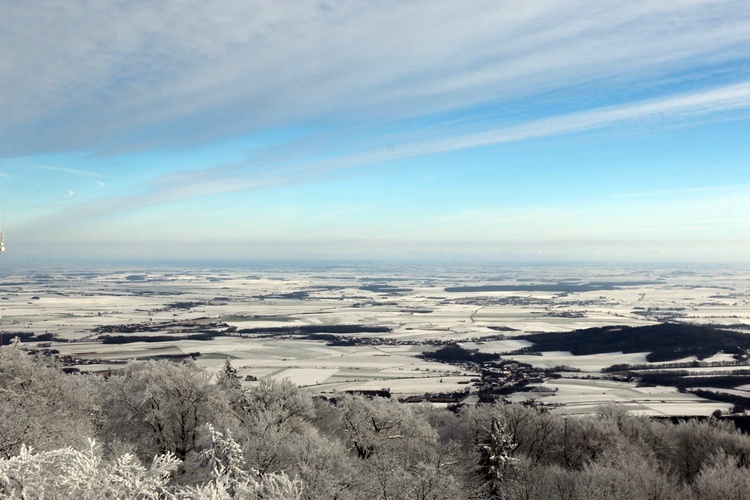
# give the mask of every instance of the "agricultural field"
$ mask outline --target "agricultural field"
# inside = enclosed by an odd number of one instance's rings
[[[165,268],[147,267],[41,269],[0,268],[0,328],[3,344],[18,336],[28,348],[52,349],[73,368],[104,373],[131,359],[180,359],[192,354],[200,367],[218,372],[228,358],[248,386],[263,377],[285,378],[318,395],[343,391],[388,389],[395,398],[431,393],[477,393],[478,366],[444,363],[420,356],[454,342],[465,349],[523,363],[539,369],[556,369],[559,377],[532,384],[533,390],[509,395],[510,401],[534,400],[562,413],[589,413],[599,404],[615,401],[626,404],[631,411],[651,415],[692,415],[731,410],[729,403],[704,399],[668,386],[637,387],[635,382],[606,379],[601,370],[614,365],[648,365],[647,352],[612,352],[575,356],[565,351],[526,353],[532,343],[518,336],[613,326],[637,327],[669,322],[722,327],[739,333],[750,333],[750,273],[740,269],[651,269],[568,267],[501,268],[493,267],[259,266],[242,267]],[[718,352],[715,361],[732,358]]]

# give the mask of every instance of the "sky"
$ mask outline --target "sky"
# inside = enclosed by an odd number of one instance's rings
[[[251,260],[389,260],[508,263],[521,262],[750,263],[750,2],[713,0],[652,1],[506,0],[319,1],[91,0],[0,0],[0,212],[6,247],[0,261],[40,264],[66,259]]]

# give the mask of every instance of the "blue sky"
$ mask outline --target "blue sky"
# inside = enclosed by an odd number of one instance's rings
[[[0,0],[0,207],[7,248],[2,260],[40,263],[68,258],[201,259],[422,259],[461,262],[645,262],[746,263],[750,261],[750,3],[743,1],[422,1],[392,2],[314,1],[34,1]]]

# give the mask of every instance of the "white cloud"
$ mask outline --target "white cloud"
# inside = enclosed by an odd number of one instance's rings
[[[656,80],[690,69],[746,59],[750,43],[750,4],[741,1],[693,0],[666,2],[623,0],[597,4],[589,1],[499,1],[330,2],[327,9],[317,2],[176,0],[116,3],[100,0],[85,3],[44,0],[33,2],[5,2],[0,23],[0,46],[6,47],[0,62],[0,156],[55,150],[107,150],[177,147],[254,130],[320,119],[332,124],[361,119],[387,121],[532,96],[598,80],[611,93],[642,79]]]
[[[136,195],[93,200],[65,208],[63,213],[54,215],[50,220],[71,220],[197,197],[252,190],[317,181],[332,175],[339,175],[356,167],[451,151],[475,148],[588,131],[648,119],[654,126],[666,121],[694,119],[724,113],[750,110],[750,81],[704,91],[618,106],[611,106],[593,110],[530,121],[526,123],[464,136],[448,137],[410,144],[397,148],[378,149],[333,159],[285,167],[260,168],[253,164],[226,165],[198,170],[172,173],[159,177],[146,186],[146,191]]]
[[[55,171],[65,173],[77,176],[99,176],[100,174],[96,172],[82,170],[65,167],[54,166],[49,166],[45,165],[37,167],[44,170]]]

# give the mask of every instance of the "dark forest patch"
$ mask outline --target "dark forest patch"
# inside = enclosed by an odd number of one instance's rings
[[[422,353],[419,357],[432,360],[453,364],[470,362],[479,364],[499,360],[500,355],[492,353],[481,353],[477,350],[466,349],[456,344],[448,344],[434,351],[427,351]]]
[[[730,354],[743,354],[745,350],[750,349],[750,335],[708,327],[677,323],[664,323],[639,327],[618,326],[591,328],[569,332],[543,333],[517,336],[517,339],[531,341],[534,345],[519,351],[569,351],[574,355],[600,354],[621,351],[625,353],[650,352],[646,359],[650,362],[670,361],[692,356],[702,360],[721,351]]]

